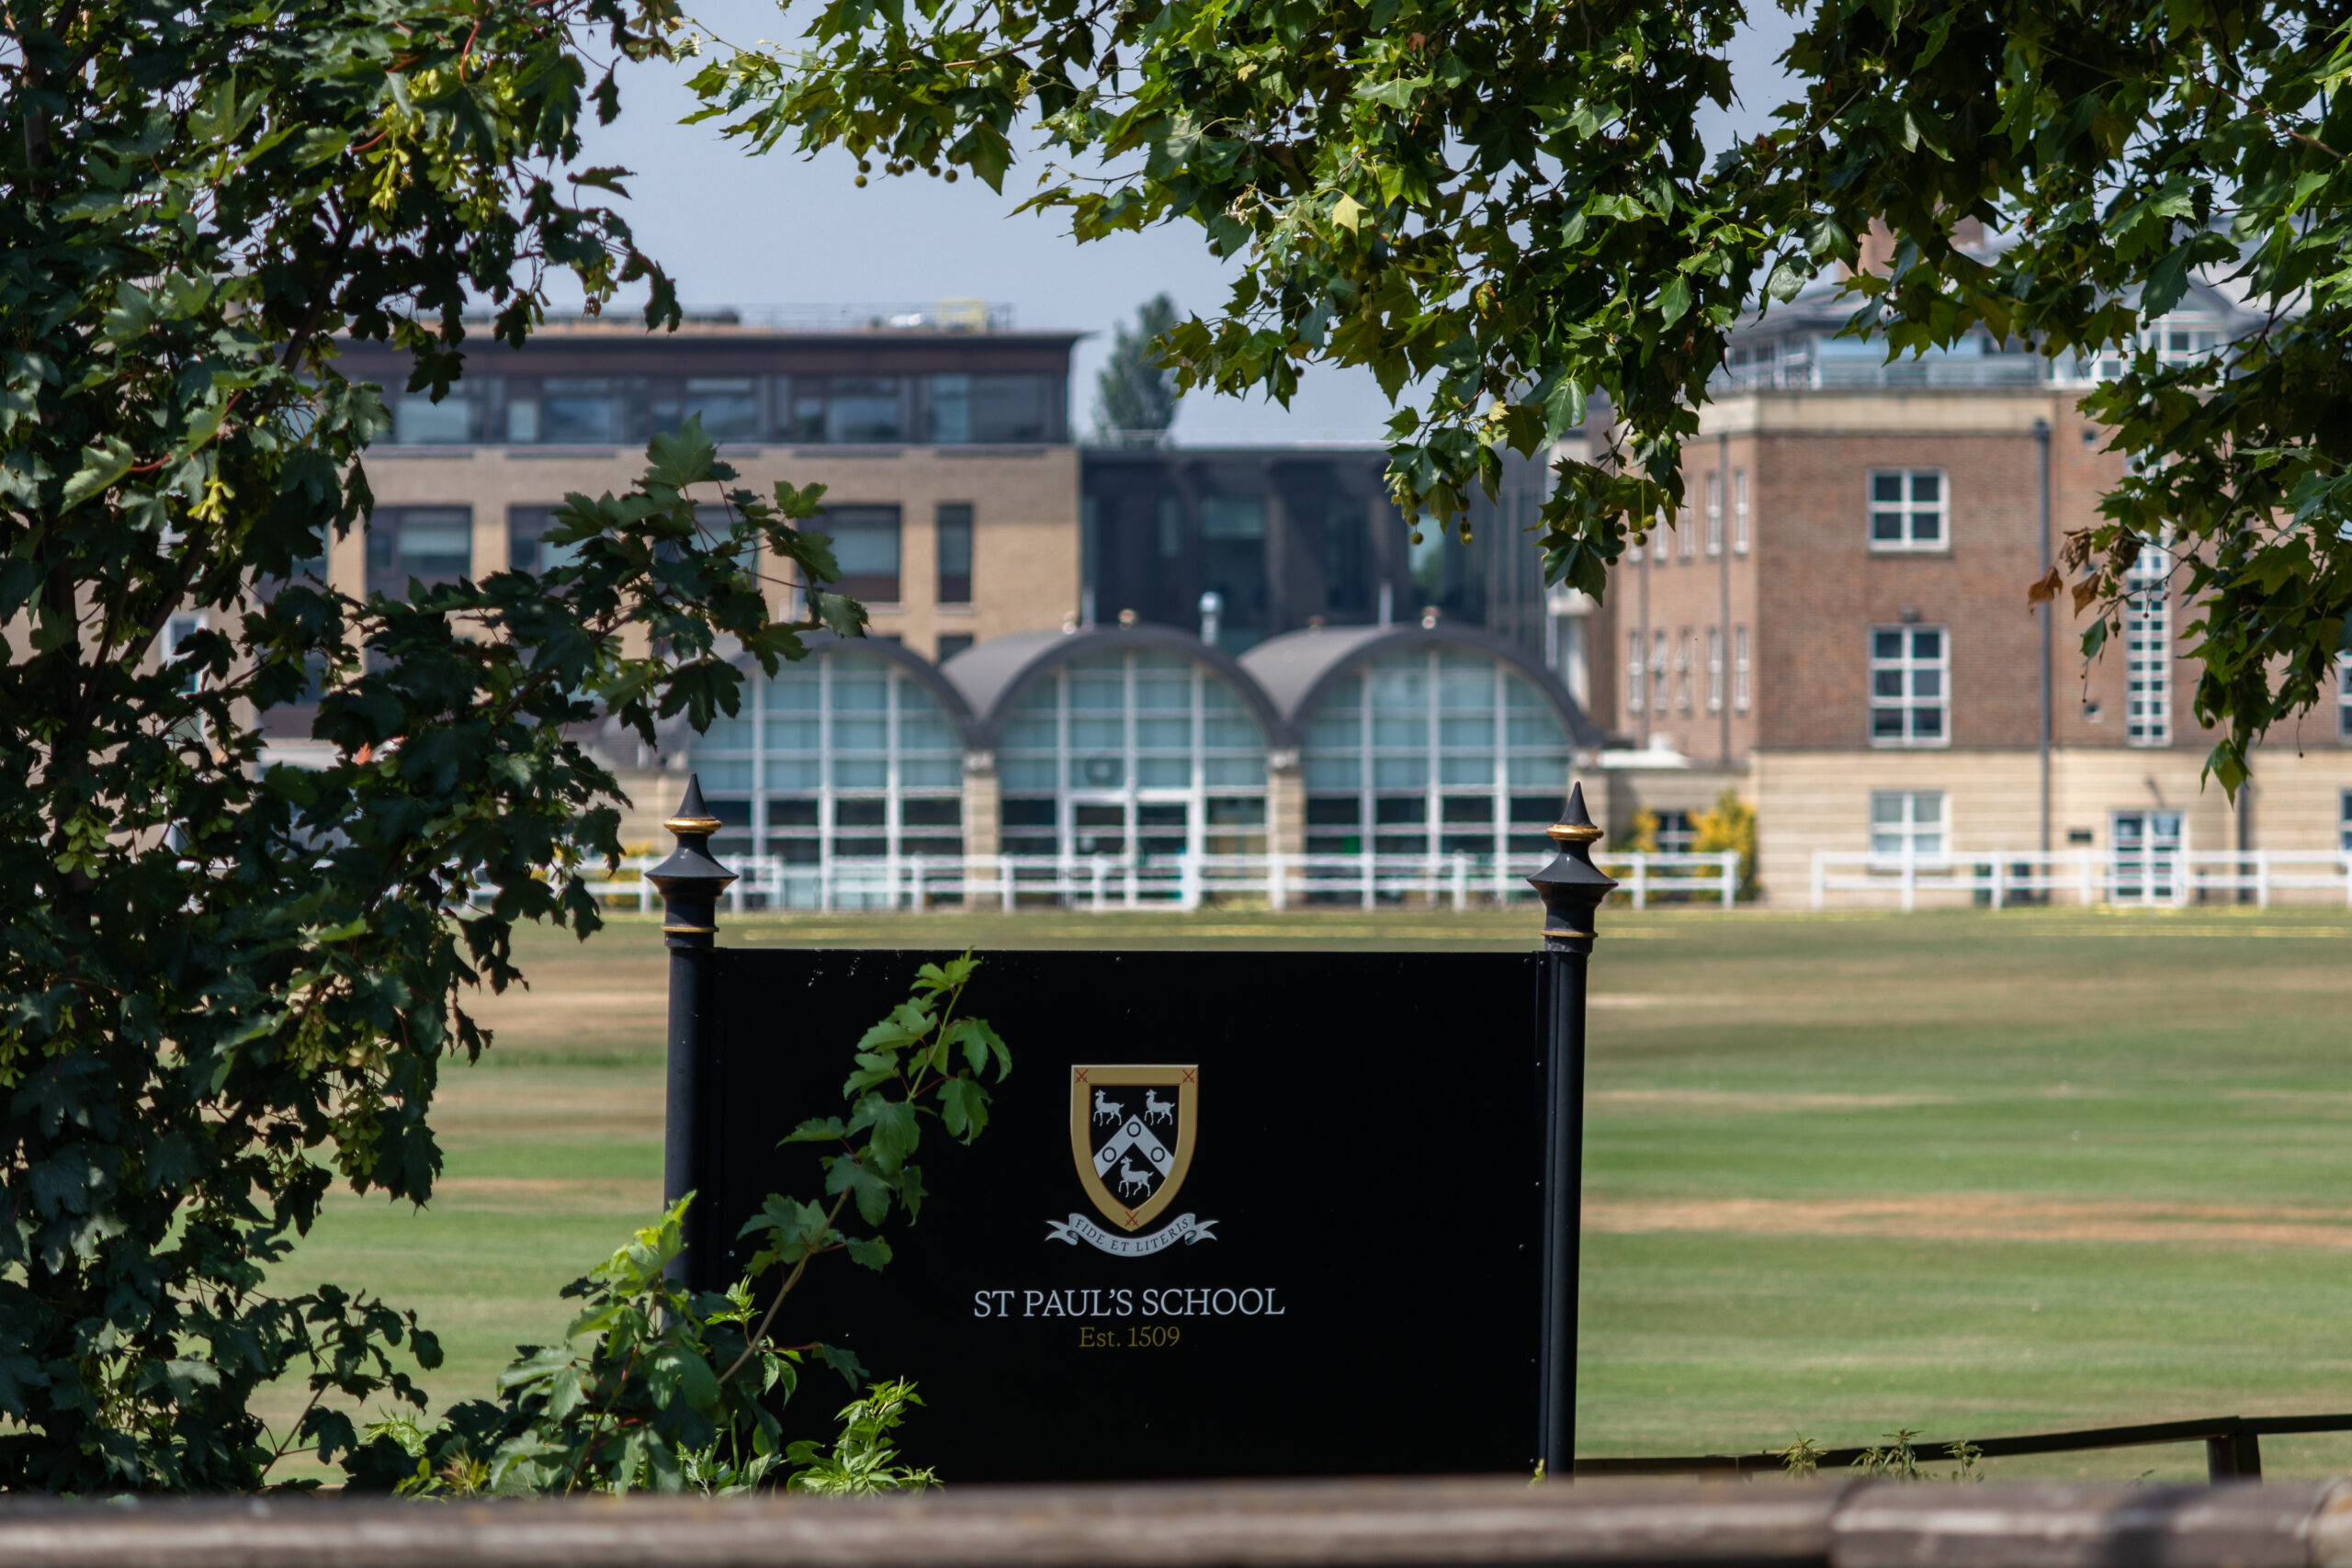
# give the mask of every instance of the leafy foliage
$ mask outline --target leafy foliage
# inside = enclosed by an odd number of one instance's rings
[[[888,1442],[888,1434],[900,1424],[907,1405],[922,1404],[910,1382],[893,1382],[877,1384],[865,1398],[852,1403],[839,1413],[844,1429],[829,1453],[808,1439],[791,1445],[790,1461],[804,1467],[791,1474],[786,1489],[825,1495],[862,1495],[891,1491],[922,1491],[940,1484],[935,1471],[894,1465],[899,1453]]]
[[[829,1453],[811,1441],[784,1446],[775,1411],[795,1393],[804,1356],[814,1355],[856,1386],[866,1371],[845,1348],[815,1343],[779,1347],[770,1331],[812,1260],[834,1252],[879,1270],[892,1255],[880,1235],[855,1234],[845,1214],[852,1203],[868,1233],[899,1212],[912,1224],[925,1191],[916,1155],[926,1118],[966,1145],[984,1129],[989,1098],[981,1079],[1010,1073],[1010,1051],[984,1020],[956,1015],[978,961],[969,955],[920,969],[910,998],[862,1037],[843,1094],[851,1114],[805,1122],[784,1141],[828,1145],[819,1161],[829,1202],[771,1195],[741,1234],[761,1241],[747,1277],[724,1292],[691,1292],[668,1274],[682,1247],[686,1198],[564,1293],[583,1301],[560,1346],[526,1347],[500,1380],[498,1401],[467,1401],[429,1430],[413,1420],[379,1423],[348,1467],[356,1484],[421,1495],[691,1488],[718,1495],[754,1489],[788,1463],[792,1489],[842,1495],[935,1485],[933,1472],[899,1467],[887,1437],[918,1399],[907,1382],[884,1382],[840,1413],[845,1430]],[[764,1312],[754,1298],[762,1278],[778,1276]]]
[[[388,1352],[439,1353],[407,1317],[331,1288],[288,1292],[288,1250],[335,1181],[401,1201],[426,1200],[442,1159],[428,1115],[442,1066],[490,1043],[465,1004],[469,988],[512,985],[515,922],[598,923],[567,870],[618,852],[616,784],[576,738],[606,713],[644,733],[668,713],[702,724],[738,701],[737,645],[773,671],[814,624],[857,628],[821,536],[802,531],[815,491],[741,491],[697,426],[652,443],[648,477],[626,496],[570,497],[556,538],[578,548],[566,567],[357,599],[328,589],[321,560],[370,507],[363,449],[388,426],[381,391],[338,374],[335,338],[385,339],[414,357],[413,389],[438,394],[462,370],[469,299],[489,300],[498,337],[519,344],[543,317],[549,275],[568,272],[596,309],[626,281],[647,284],[649,325],[676,321],[671,287],[598,197],[624,171],[567,171],[586,115],[616,112],[612,66],[671,51],[669,0],[296,0],[277,8],[95,0],[10,10],[0,92],[0,172],[10,214],[0,250],[0,1489],[244,1488],[296,1445],[335,1458],[355,1437],[329,1395],[415,1397]],[[808,623],[777,625],[741,562],[755,540],[819,584]],[[254,1390],[291,1371],[319,1394],[292,1431],[270,1436],[250,1410]],[[303,723],[315,768],[283,766],[262,734],[269,713]],[[724,525],[698,525],[690,491],[729,502]],[[168,647],[166,626],[193,615],[201,624]]]
[[[1605,396],[1615,420],[1601,460],[1566,462],[1543,516],[1549,577],[1599,595],[1624,547],[1680,510],[1680,459],[1736,321],[1855,262],[1871,224],[1885,223],[1895,244],[1890,272],[1852,277],[1857,327],[1903,354],[1984,331],[2055,354],[2108,344],[2134,354],[2130,373],[2086,400],[2133,468],[2096,526],[2068,543],[2077,607],[2114,615],[2141,540],[2175,529],[2189,588],[2209,608],[2194,627],[2200,712],[2228,726],[2211,767],[2233,788],[2256,735],[2312,702],[2345,642],[2352,590],[2352,25],[2338,7],[2296,0],[1939,6],[1846,0],[1807,6],[1787,62],[1799,87],[1766,133],[1705,159],[1695,123],[1732,96],[1725,49],[1745,14],[1738,1],[1147,0],[1114,6],[1042,0],[928,0],[882,6],[831,0],[810,12],[800,51],[722,50],[696,78],[706,111],[754,149],[845,147],[865,175],[969,170],[1001,189],[1021,129],[1038,124],[1057,154],[1025,205],[1066,213],[1081,241],[1186,220],[1240,273],[1221,315],[1186,320],[1160,339],[1181,384],[1289,397],[1307,363],[1367,367],[1402,408],[1392,424],[1391,483],[1408,517],[1458,523],[1475,483],[1496,489],[1503,447],[1531,454]],[[2266,320],[2222,360],[2165,365],[2142,334],[2199,270],[2227,272]],[[1959,220],[1975,218],[2016,242],[1989,262],[1952,244]]]
[[[1098,437],[1114,444],[1148,445],[1160,438],[1172,423],[1180,397],[1173,372],[1162,364],[1156,344],[1178,322],[1174,301],[1163,292],[1139,307],[1133,329],[1123,323],[1115,327],[1109,359],[1098,376],[1095,418]]]
[[[1758,829],[1756,812],[1733,790],[1724,790],[1713,807],[1694,814],[1692,851],[1699,853],[1739,852],[1738,897],[1752,900],[1758,893],[1757,879]]]

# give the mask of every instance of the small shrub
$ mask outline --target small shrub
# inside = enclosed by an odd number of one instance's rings
[[[1736,850],[1740,856],[1737,897],[1751,902],[1759,893],[1757,878],[1758,829],[1756,812],[1733,791],[1725,789],[1713,808],[1698,813],[1694,818],[1693,852],[1710,854]]]

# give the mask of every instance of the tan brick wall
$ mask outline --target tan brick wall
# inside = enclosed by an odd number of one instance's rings
[[[1305,853],[1306,849],[1306,794],[1303,773],[1295,751],[1276,752],[1267,775],[1268,850],[1274,853]]]
[[[992,857],[1001,852],[1001,785],[990,753],[968,754],[963,778],[962,809],[965,852],[972,856]]]
[[[667,854],[673,846],[673,840],[661,826],[673,813],[683,795],[688,774],[678,769],[630,766],[613,770],[628,803],[621,807],[620,842],[632,853]]]
[[[898,504],[901,509],[901,600],[895,605],[869,605],[875,635],[896,636],[926,657],[935,656],[939,636],[956,633],[983,640],[1014,631],[1057,628],[1080,605],[1078,452],[1072,446],[1017,449],[915,447],[874,451],[769,447],[726,453],[744,486],[763,493],[780,478],[799,485],[824,483],[832,502]],[[511,446],[439,454],[409,450],[371,456],[367,471],[379,505],[471,505],[476,572],[482,575],[507,566],[507,510],[512,505],[555,505],[569,491],[624,493],[643,471],[643,457],[632,450],[584,455]],[[967,608],[936,604],[935,510],[944,502],[974,505],[974,604]],[[336,546],[331,569],[338,587],[356,592],[365,581],[365,541],[356,533]]]
[[[1759,871],[1770,903],[1802,908],[1809,899],[1815,851],[1859,852],[1869,849],[1871,794],[1876,790],[1942,790],[1946,796],[1946,829],[1953,854],[2030,853],[2039,847],[2040,789],[2037,758],[2030,750],[1865,751],[1758,751],[1752,774],[1758,816]],[[2109,850],[2112,812],[2175,808],[2183,812],[2186,841],[2191,851],[2234,849],[2239,845],[2239,812],[2217,785],[2200,781],[2201,753],[2065,747],[2052,759],[2052,848],[2060,851],[2087,848],[2102,855]],[[2257,756],[2257,775],[2280,781],[2256,797],[2247,848],[2329,849],[2340,790],[2352,787],[2352,756],[2340,753],[2275,767],[2269,755]]]

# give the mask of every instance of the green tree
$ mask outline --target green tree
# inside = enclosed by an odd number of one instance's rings
[[[859,1039],[843,1092],[849,1114],[803,1122],[784,1142],[820,1146],[823,1197],[805,1201],[773,1193],[739,1234],[758,1243],[746,1275],[726,1292],[692,1292],[670,1277],[691,1194],[564,1293],[583,1303],[559,1345],[526,1348],[500,1379],[498,1399],[462,1402],[431,1429],[412,1419],[379,1422],[349,1467],[355,1484],[418,1494],[569,1493],[578,1488],[744,1491],[783,1477],[792,1488],[838,1495],[924,1487],[936,1482],[930,1472],[897,1467],[887,1437],[914,1397],[910,1383],[884,1383],[841,1413],[846,1429],[830,1455],[809,1441],[786,1446],[774,1407],[793,1396],[804,1352],[814,1351],[854,1383],[865,1369],[841,1347],[776,1344],[777,1317],[814,1262],[834,1253],[878,1271],[893,1256],[880,1228],[896,1213],[911,1224],[930,1190],[915,1159],[926,1118],[967,1145],[985,1130],[991,1100],[983,1079],[1011,1072],[1010,1050],[984,1020],[956,1012],[978,962],[969,955],[920,967],[909,998]]]
[[[1139,307],[1134,328],[1122,324],[1115,328],[1109,361],[1098,375],[1095,419],[1098,438],[1116,445],[1152,446],[1163,439],[1173,420],[1180,395],[1174,372],[1163,364],[1158,344],[1177,324],[1177,310],[1171,299],[1163,292]]]
[[[550,277],[568,273],[595,309],[630,281],[649,287],[648,322],[675,321],[671,287],[598,199],[624,171],[572,171],[584,113],[616,113],[612,63],[667,53],[676,23],[666,0],[296,0],[261,11],[210,0],[27,2],[5,13],[12,69],[0,78],[0,1487],[92,1490],[249,1486],[291,1444],[332,1459],[355,1438],[331,1395],[413,1394],[391,1353],[438,1354],[412,1319],[331,1287],[296,1293],[287,1254],[334,1180],[400,1201],[426,1199],[442,1159],[428,1118],[439,1072],[488,1044],[465,999],[517,979],[509,941],[519,919],[597,924],[569,868],[618,852],[615,780],[570,736],[607,712],[648,735],[660,714],[705,722],[737,701],[736,644],[770,667],[804,650],[739,562],[757,539],[820,582],[836,579],[821,536],[796,531],[815,493],[737,491],[698,427],[654,442],[647,478],[626,497],[571,498],[554,538],[579,547],[568,566],[356,601],[306,570],[368,510],[363,448],[388,423],[379,392],[337,373],[337,335],[388,340],[414,355],[414,389],[441,393],[461,371],[469,300],[488,301],[498,337],[518,344],[542,317]],[[263,765],[258,713],[311,697],[334,761],[311,771]],[[250,1411],[254,1390],[279,1376],[307,1377],[315,1399],[295,1430],[270,1436]],[[817,614],[854,631],[863,612],[820,589]],[[697,525],[695,494],[729,502],[725,525]],[[192,611],[202,628],[165,648],[164,627]]]
[[[2143,536],[2169,525],[2204,615],[2190,629],[2201,713],[2227,726],[2211,766],[2233,788],[2254,738],[2322,692],[2352,606],[2352,450],[2346,350],[2352,344],[2350,28],[2340,6],[2291,0],[1904,6],[1900,0],[1828,0],[1807,6],[1787,62],[1798,88],[1764,133],[1706,158],[1695,122],[1732,96],[1725,49],[1745,15],[1739,1],[1147,0],[1111,8],[1025,0],[877,6],[842,2],[812,10],[798,51],[722,51],[697,78],[706,111],[754,148],[840,146],[891,175],[959,165],[999,186],[1032,125],[1059,155],[1025,205],[1067,212],[1080,240],[1189,220],[1239,274],[1222,314],[1183,323],[1166,341],[1181,384],[1288,397],[1306,362],[1367,366],[1396,400],[1390,481],[1409,517],[1458,521],[1475,482],[1494,489],[1503,446],[1527,453],[1582,419],[1587,397],[1605,392],[1615,419],[1609,454],[1566,465],[1543,518],[1549,574],[1598,595],[1621,552],[1679,508],[1679,459],[1737,318],[1858,257],[1858,239],[1883,220],[1897,244],[1890,275],[1854,278],[1855,321],[1899,354],[1987,330],[2055,354],[2102,344],[2137,352],[2128,374],[2089,399],[2133,471],[2066,554],[2097,652]],[[2160,364],[2142,334],[2199,267],[2229,273],[2266,321],[2222,360]],[[1973,217],[2017,240],[1991,262],[1955,250],[1952,226]]]

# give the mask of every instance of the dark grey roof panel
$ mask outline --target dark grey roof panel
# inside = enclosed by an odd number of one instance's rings
[[[1241,663],[1265,690],[1269,698],[1288,725],[1302,717],[1304,700],[1321,684],[1326,676],[1368,643],[1384,638],[1399,628],[1373,626],[1329,627],[1283,634],[1258,644],[1242,655]]]
[[[1600,749],[1605,738],[1551,671],[1515,644],[1479,628],[1441,622],[1431,628],[1413,623],[1387,626],[1324,628],[1288,633],[1256,645],[1239,661],[1275,703],[1286,736],[1300,737],[1316,704],[1330,682],[1382,654],[1436,647],[1477,651],[1510,666],[1547,698],[1561,718],[1573,746],[1586,750]]]
[[[1054,646],[1080,633],[1046,630],[1008,634],[978,642],[949,658],[941,668],[944,675],[958,690],[973,715],[989,715],[1010,688]]]

